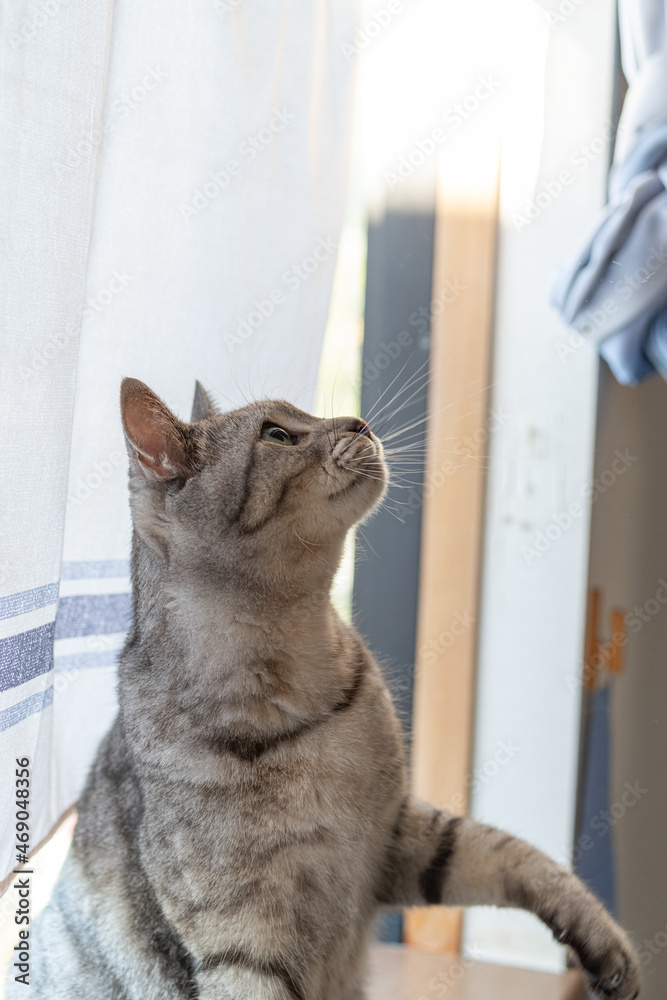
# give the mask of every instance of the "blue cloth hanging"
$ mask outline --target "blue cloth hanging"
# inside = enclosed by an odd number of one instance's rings
[[[552,289],[552,302],[568,325],[585,337],[592,338],[620,383],[635,384],[656,371],[667,379],[667,64],[665,3],[654,0],[619,0],[623,68],[630,85],[623,107],[609,187],[609,201],[588,238],[569,263],[563,266]]]

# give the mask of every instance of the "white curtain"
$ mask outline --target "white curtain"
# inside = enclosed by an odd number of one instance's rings
[[[181,417],[187,418],[197,377],[224,406],[233,407],[254,396],[279,395],[307,409],[312,402],[342,217],[353,67],[346,54],[356,31],[356,0],[88,0],[3,0],[0,30],[3,231],[1,395],[4,421],[0,447],[4,484],[0,531],[0,727],[1,878],[15,863],[14,758],[31,759],[31,847],[36,847],[79,794],[92,757],[115,712],[115,665],[130,613],[128,565],[130,531],[126,491],[126,463],[117,405],[120,378],[128,374],[148,382]]]

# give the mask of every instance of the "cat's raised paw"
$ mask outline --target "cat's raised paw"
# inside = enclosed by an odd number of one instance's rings
[[[638,960],[629,946],[619,945],[613,948],[601,965],[601,970],[595,975],[587,972],[590,988],[593,993],[604,1000],[635,1000],[639,995],[641,984],[641,973]]]

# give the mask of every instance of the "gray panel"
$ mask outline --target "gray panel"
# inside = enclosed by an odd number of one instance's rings
[[[353,602],[356,624],[379,659],[391,687],[408,740],[411,730],[418,595],[424,443],[429,361],[431,282],[433,261],[434,215],[422,213],[388,212],[379,222],[371,225],[369,230],[361,411],[369,420],[372,430],[383,438],[402,427],[412,427],[401,436],[411,445],[409,464],[396,466],[397,484],[391,487],[384,507],[369,522],[358,530]],[[402,913],[387,913],[378,929],[378,935],[385,943],[402,941]],[[389,448],[401,441],[388,443]]]
[[[365,417],[370,413],[370,427],[382,438],[398,428],[418,422],[426,415],[429,348],[429,326],[434,226],[433,215],[390,211],[380,222],[371,225],[369,233],[361,411]],[[423,449],[425,426],[422,422],[403,437],[416,445],[408,466],[397,468],[398,482],[390,490],[385,507],[358,532],[354,593],[355,620],[373,651],[380,658],[395,696],[406,732],[410,730],[417,611],[421,517],[421,484],[423,477]],[[412,399],[397,414],[392,413],[412,395]],[[385,409],[397,392],[396,402]],[[405,472],[405,483],[399,478]]]

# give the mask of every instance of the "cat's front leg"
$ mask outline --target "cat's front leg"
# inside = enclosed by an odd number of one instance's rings
[[[633,1000],[639,993],[641,979],[638,961],[628,938],[599,902],[574,875],[528,844],[497,829],[439,812],[414,800],[409,800],[403,807],[396,823],[393,840],[377,894],[380,902],[395,905],[492,905],[525,909],[537,915],[552,931],[557,940],[567,945],[575,952],[588,976],[592,991],[606,1000]]]

